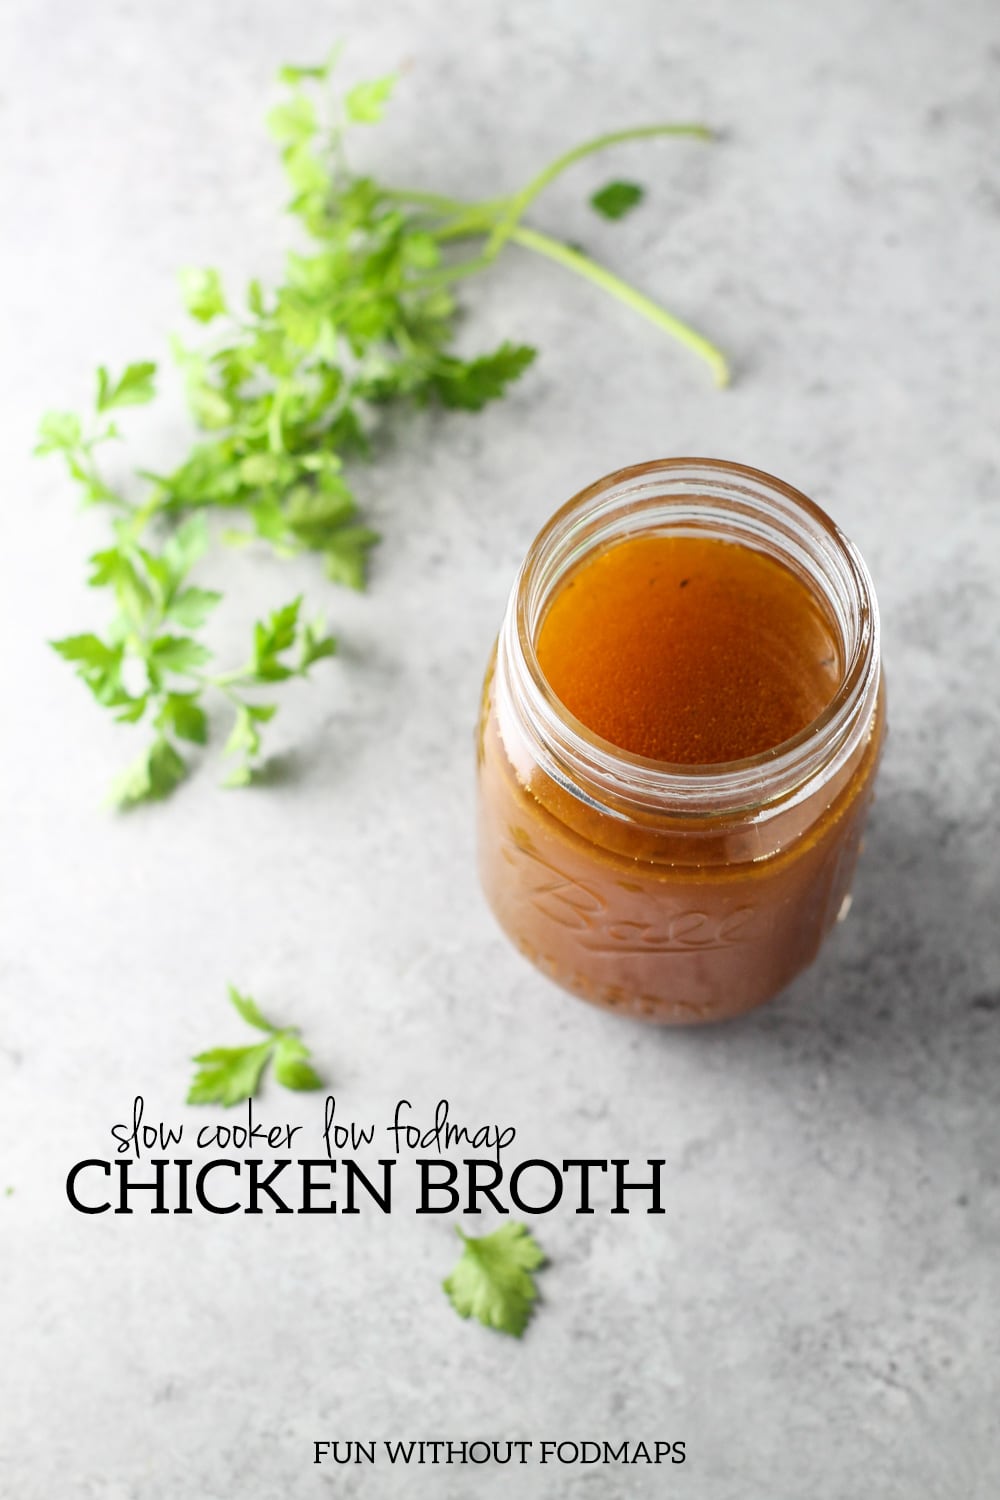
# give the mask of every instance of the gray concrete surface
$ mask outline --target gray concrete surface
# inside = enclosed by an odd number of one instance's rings
[[[182,4],[8,0],[2,12],[3,389],[0,946],[0,1493],[11,1500],[275,1500],[279,1497],[688,1495],[703,1500],[992,1500],[1000,1488],[995,1397],[1000,1369],[998,778],[1000,258],[1000,18],[990,0],[844,0],[830,8],[744,0],[431,4],[431,0]],[[656,1034],[596,1013],[549,988],[500,938],[472,878],[471,729],[482,668],[517,561],[543,517],[584,482],[626,462],[671,452],[735,457],[788,477],[824,503],[864,550],[882,597],[893,728],[852,916],[793,990],[745,1022],[695,1034]],[[161,355],[177,324],[174,269],[211,261],[239,279],[281,264],[283,187],[260,120],[278,62],[316,58],[341,34],[355,78],[406,62],[405,86],[363,156],[380,175],[471,195],[515,184],[564,146],[601,129],[667,116],[707,118],[726,130],[723,144],[634,146],[565,178],[538,207],[537,222],[587,246],[715,335],[733,355],[737,382],[721,395],[689,356],[589,288],[517,252],[468,293],[467,347],[529,337],[543,352],[510,399],[481,416],[415,419],[360,484],[386,536],[365,598],[326,588],[309,565],[232,554],[210,570],[238,600],[216,634],[223,657],[240,651],[248,619],[302,587],[329,609],[345,651],[311,688],[291,693],[274,736],[286,773],[259,794],[223,795],[209,766],[168,806],[116,820],[99,799],[127,747],[44,642],[101,620],[81,566],[98,533],[57,472],[27,457],[39,411],[81,401],[95,363]],[[68,1209],[62,1183],[72,1161],[108,1152],[108,1130],[141,1091],[155,1117],[200,1123],[182,1104],[192,1050],[243,1036],[223,1001],[229,978],[302,1025],[350,1118],[383,1119],[399,1096],[517,1125],[519,1154],[666,1157],[669,1211],[663,1218],[549,1215],[537,1228],[550,1257],[541,1312],[522,1345],[460,1322],[437,1289],[457,1246],[446,1219],[84,1218]],[[674,1470],[312,1468],[311,1441],[329,1438],[683,1438],[689,1462]],[[596,222],[585,195],[612,174],[647,182],[649,203],[618,227]],[[170,399],[132,424],[144,459],[167,462],[184,434]],[[318,1104],[269,1091],[261,1107],[315,1129]]]

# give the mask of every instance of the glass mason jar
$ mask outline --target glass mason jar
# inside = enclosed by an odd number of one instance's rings
[[[696,1023],[737,1016],[773,996],[814,959],[825,935],[845,911],[885,730],[877,606],[870,577],[857,551],[824,512],[795,489],[764,473],[724,461],[678,458],[637,465],[601,479],[559,509],[534,540],[515,583],[484,685],[478,736],[478,820],[480,876],[487,899],[506,934],[541,971],[583,999],[628,1015],[665,1023]],[[764,754],[722,764],[674,765],[628,753],[589,731],[556,697],[540,668],[535,646],[547,606],[580,562],[625,537],[665,533],[727,540],[755,548],[785,564],[811,590],[839,639],[843,671],[835,696],[807,728]]]

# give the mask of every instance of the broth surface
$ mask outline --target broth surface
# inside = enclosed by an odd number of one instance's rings
[[[673,764],[713,764],[747,758],[774,748],[806,727],[835,695],[843,670],[835,628],[810,589],[786,565],[748,546],[708,537],[651,535],[624,539],[585,561],[560,588],[543,618],[536,646],[540,666],[552,689],[571,713],[592,731],[625,751]]]

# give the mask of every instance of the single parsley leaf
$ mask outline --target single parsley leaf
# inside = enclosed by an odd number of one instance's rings
[[[455,1309],[463,1318],[474,1317],[487,1326],[520,1338],[530,1319],[537,1296],[533,1273],[544,1264],[546,1257],[525,1224],[510,1220],[492,1233],[480,1237],[468,1236],[456,1225],[456,1231],[464,1242],[462,1257],[442,1286]]]
[[[190,517],[171,534],[164,547],[163,555],[175,584],[183,579],[208,548],[209,540],[207,521],[203,515],[197,514]]]
[[[190,629],[197,629],[204,623],[208,616],[220,601],[222,596],[219,592],[189,586],[172,599],[167,609],[167,614],[169,619]]]
[[[53,647],[65,660],[80,664],[81,673],[105,673],[120,664],[122,652],[120,647],[112,647],[92,633],[84,633],[51,642]]]
[[[160,737],[153,741],[130,766],[116,778],[111,787],[111,802],[124,809],[144,801],[164,799],[187,775],[187,764],[175,747],[166,738]]]
[[[344,105],[347,118],[352,123],[368,124],[377,123],[382,117],[385,105],[388,101],[396,82],[396,75],[388,75],[376,80],[359,84],[349,90],[345,97]]]
[[[445,406],[479,412],[489,401],[503,396],[507,384],[519,377],[536,357],[536,350],[530,346],[516,345],[504,342],[495,352],[466,362],[447,356],[440,358],[431,382],[432,389]]]
[[[321,618],[306,624],[301,632],[299,669],[304,675],[316,661],[335,655],[337,650],[337,642],[333,636],[325,632],[325,622]]]
[[[324,64],[318,65],[283,65],[278,72],[279,81],[286,84],[296,84],[306,81],[323,82],[328,78],[339,60],[342,50],[342,43],[338,43],[333,46]]]
[[[272,1043],[269,1041],[245,1047],[211,1049],[196,1055],[193,1061],[200,1065],[191,1085],[187,1098],[187,1103],[198,1104],[217,1102],[229,1107],[255,1095],[273,1048]]]
[[[296,638],[302,597],[299,596],[288,604],[273,612],[266,622],[256,622],[254,629],[254,673],[261,682],[274,682],[284,680],[294,674],[294,669],[281,660],[281,656],[293,646]]]
[[[254,764],[261,750],[260,726],[273,718],[277,711],[277,705],[270,704],[242,703],[238,709],[232,730],[224,748],[225,755],[242,755],[242,761],[230,771],[222,784],[230,788],[243,787],[252,784],[258,767]]]
[[[283,65],[278,71],[278,78],[280,82],[287,84],[297,84],[307,80],[314,81],[323,81],[328,75],[329,69],[325,66],[313,66]]]
[[[228,991],[229,999],[236,1010],[246,1022],[257,1029],[269,1034],[275,1034],[279,1029],[264,1016],[253,998],[238,991],[235,986],[229,984]]]
[[[343,526],[336,529],[324,545],[324,556],[327,576],[332,580],[358,590],[365,588],[368,553],[380,539],[379,533],[365,526]]]
[[[154,640],[151,650],[151,662],[160,669],[180,673],[186,673],[198,669],[211,659],[211,652],[193,637],[165,635]]]
[[[197,700],[197,695],[193,693],[168,693],[155,720],[157,727],[174,734],[180,739],[203,746],[208,740],[208,726],[207,715]]]
[[[242,1018],[254,1028],[267,1034],[267,1040],[249,1046],[212,1048],[198,1054],[192,1059],[198,1065],[186,1101],[192,1104],[219,1103],[230,1106],[255,1096],[268,1063],[273,1058],[275,1079],[281,1086],[297,1091],[323,1088],[323,1081],[307,1060],[311,1053],[294,1027],[277,1028],[265,1017],[254,999],[229,985],[229,999]]]
[[[611,220],[619,220],[637,207],[645,195],[645,191],[638,183],[616,180],[609,183],[590,197],[590,204],[599,214]]]
[[[220,275],[216,269],[189,268],[180,273],[180,281],[183,300],[190,315],[200,322],[206,323],[228,311]]]
[[[34,450],[35,454],[40,456],[57,451],[70,451],[78,447],[82,440],[82,424],[79,417],[73,413],[53,411],[44,415],[39,426],[39,440]]]
[[[267,125],[273,137],[280,143],[294,147],[311,138],[317,128],[316,110],[309,97],[300,90],[295,89],[286,100],[273,108],[267,117]]]
[[[323,1087],[322,1080],[307,1060],[308,1050],[297,1036],[287,1034],[280,1037],[276,1044],[274,1056],[274,1070],[276,1081],[284,1087],[294,1091],[311,1091]]]
[[[97,373],[98,380],[96,408],[99,413],[126,406],[145,404],[152,400],[155,394],[154,379],[157,367],[154,362],[144,361],[129,364],[117,382],[111,378],[106,367],[100,366]]]

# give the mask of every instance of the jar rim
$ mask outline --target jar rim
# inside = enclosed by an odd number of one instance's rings
[[[765,471],[727,460],[675,456],[615,470],[584,489],[559,508],[535,536],[516,579],[502,634],[519,702],[535,740],[558,779],[607,810],[626,817],[632,807],[694,813],[744,811],[789,797],[822,769],[830,769],[852,752],[866,707],[874,709],[879,683],[879,617],[872,581],[860,554],[829,515],[800,491]],[[844,670],[836,691],[818,715],[792,737],[750,758],[717,763],[677,764],[644,757],[605,740],[574,716],[551,687],[539,663],[535,642],[541,613],[555,586],[553,558],[586,524],[598,521],[592,546],[576,546],[571,565],[601,546],[601,538],[615,522],[655,508],[656,504],[690,517],[698,510],[737,517],[763,537],[780,534],[829,571],[809,578],[828,606],[835,588],[841,592],[838,625],[850,627],[851,639],[843,638]]]

